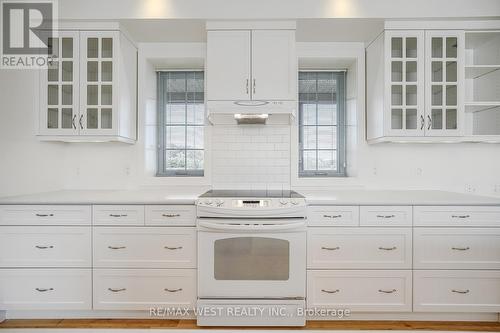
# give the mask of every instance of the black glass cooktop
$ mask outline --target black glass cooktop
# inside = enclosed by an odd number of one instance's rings
[[[263,198],[305,198],[298,193],[294,191],[288,190],[210,190],[199,196],[202,198]]]

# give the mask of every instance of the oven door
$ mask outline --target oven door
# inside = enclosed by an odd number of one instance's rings
[[[305,298],[306,270],[306,239],[305,222],[295,219],[264,220],[259,218],[257,225],[255,221],[237,220],[225,220],[222,224],[220,219],[198,219],[198,298],[244,298],[251,299],[274,298]]]

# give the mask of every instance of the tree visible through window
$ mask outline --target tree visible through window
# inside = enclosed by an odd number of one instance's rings
[[[322,177],[345,176],[345,72],[331,71],[300,71],[299,76],[299,177]]]
[[[200,71],[169,71],[167,72],[158,72],[158,167],[157,176],[203,176],[204,170],[204,73]]]

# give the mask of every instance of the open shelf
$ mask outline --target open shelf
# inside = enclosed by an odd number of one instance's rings
[[[471,113],[484,111],[495,108],[500,107],[500,102],[494,101],[492,102],[466,102],[465,105],[465,112],[467,112]]]
[[[500,69],[500,64],[496,64],[498,65],[469,65],[465,66],[465,75],[466,79],[475,79]]]

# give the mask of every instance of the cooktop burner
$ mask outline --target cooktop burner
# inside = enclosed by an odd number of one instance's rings
[[[199,196],[202,198],[305,198],[297,192],[291,190],[210,190]]]

